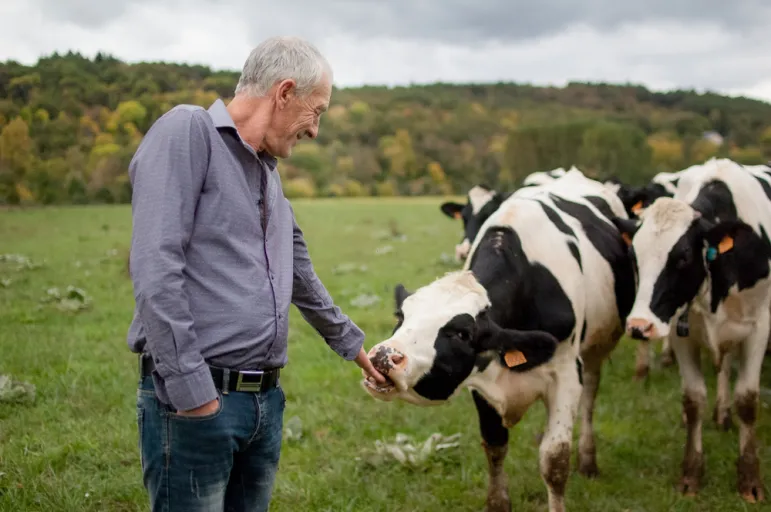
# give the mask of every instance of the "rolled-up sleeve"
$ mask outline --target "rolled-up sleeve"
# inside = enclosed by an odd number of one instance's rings
[[[292,302],[298,309],[303,317],[322,337],[334,352],[346,360],[354,360],[363,345],[365,336],[362,330],[346,315],[334,303],[329,293],[316,274],[312,264],[303,233],[296,221],[293,210],[292,215],[294,235],[294,265]]]
[[[154,359],[158,375],[162,379],[172,406],[178,410],[190,410],[215,399],[218,395],[208,368],[200,352],[184,283],[185,253],[193,228],[196,206],[208,169],[209,145],[208,136],[201,121],[192,110],[174,109],[158,119],[143,139],[129,167],[129,175],[133,190],[132,203],[133,228],[130,253],[130,269],[139,319],[144,328],[149,350]]]

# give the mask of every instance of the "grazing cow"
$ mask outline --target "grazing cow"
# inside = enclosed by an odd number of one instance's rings
[[[668,338],[676,356],[682,381],[683,411],[687,432],[680,488],[686,494],[697,494],[704,467],[701,414],[706,404],[706,387],[700,367],[700,349],[706,349],[719,371],[714,419],[724,427],[730,423],[730,354],[738,356],[740,364],[734,395],[739,421],[738,491],[744,499],[751,502],[764,500],[764,493],[760,473],[755,425],[761,367],[768,339],[771,299],[769,274],[771,215],[771,189],[768,180],[727,159],[713,159],[702,166],[683,171],[674,198],[658,198],[644,213],[639,223],[622,220],[615,221],[631,241],[631,252],[639,278],[636,300],[627,321],[626,330],[634,338],[647,340]],[[688,332],[683,335],[675,329],[676,319],[685,310],[688,314]]]
[[[387,401],[398,399],[420,406],[442,404],[464,388],[471,389],[489,467],[488,512],[511,510],[504,465],[510,428],[517,424],[532,404],[541,399],[547,406],[548,419],[540,446],[540,472],[548,491],[549,511],[564,511],[564,491],[568,479],[574,420],[580,407],[582,423],[577,453],[579,472],[589,477],[598,474],[592,416],[603,362],[622,336],[625,319],[634,298],[634,273],[624,240],[612,221],[588,197],[566,191],[554,192],[545,187],[538,193],[511,196],[485,223],[462,270],[450,273],[410,294],[400,284],[396,290],[398,322],[390,338],[372,347],[369,354],[374,366],[391,380],[384,388],[364,379],[363,386],[376,399]],[[612,210],[625,214],[617,197],[610,195],[617,203]]]

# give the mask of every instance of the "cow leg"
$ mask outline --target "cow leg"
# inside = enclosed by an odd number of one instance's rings
[[[746,339],[740,350],[741,355],[740,364],[734,395],[738,417],[740,421],[739,430],[739,455],[737,463],[738,490],[744,500],[752,503],[764,501],[764,491],[760,473],[760,465],[755,427],[758,405],[760,378],[763,357],[767,343],[767,335],[769,320],[767,316],[759,324],[754,334]]]
[[[651,346],[649,340],[640,340],[638,342],[636,354],[635,377],[636,381],[642,380],[648,376],[650,365],[650,358]]]
[[[548,488],[548,494],[549,512],[565,512],[564,495],[570,469],[570,461],[573,427],[579,403],[581,398],[582,386],[578,379],[578,375],[574,367],[562,369],[557,377],[556,383],[546,399],[548,419],[547,427],[540,448],[540,468],[542,477]]]
[[[679,490],[686,495],[697,495],[704,470],[702,446],[702,425],[701,414],[706,404],[706,386],[701,370],[699,346],[687,338],[674,337],[672,341],[672,346],[676,356],[681,377],[681,384],[683,392],[683,414],[686,423],[687,435],[684,456],[682,463],[682,475],[679,486]]]
[[[583,387],[580,401],[581,429],[578,451],[578,472],[589,478],[597,476],[599,472],[596,461],[596,453],[595,438],[593,428],[593,412],[601,376],[601,363],[590,361],[585,363],[583,371]]]
[[[731,405],[730,384],[732,357],[731,351],[724,354],[721,361],[717,378],[717,390],[715,406],[713,414],[713,419],[717,424],[719,428],[725,431],[730,430],[733,426],[731,411]]]
[[[508,489],[507,476],[504,470],[504,462],[508,448],[509,433],[507,428],[503,427],[502,418],[477,391],[471,391],[478,414],[481,434],[483,439],[482,443],[487,457],[489,477],[488,493],[485,512],[511,512],[511,507]]]

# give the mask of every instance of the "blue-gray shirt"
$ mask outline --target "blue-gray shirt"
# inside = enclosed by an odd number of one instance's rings
[[[158,119],[146,133],[130,164],[129,175],[133,190],[132,205],[133,227],[129,264],[137,307],[127,337],[132,352],[150,352],[156,364],[155,382],[158,398],[180,410],[192,409],[218,397],[207,364],[233,369],[268,369],[285,366],[287,359],[288,315],[292,302],[338,355],[347,360],[355,359],[364,341],[364,333],[337,307],[316,274],[289,201],[284,197],[274,158],[247,145],[239,135],[223,101],[217,100],[208,110],[192,105],[178,105]]]

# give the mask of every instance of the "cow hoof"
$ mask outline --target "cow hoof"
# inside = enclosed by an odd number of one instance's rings
[[[765,501],[763,487],[759,482],[742,491],[741,494],[742,499],[749,503],[759,503]]]
[[[487,504],[484,510],[486,512],[511,512],[511,505],[509,497],[507,493],[503,493],[493,496],[488,496]]]
[[[587,478],[593,479],[599,476],[599,470],[595,460],[588,462],[579,462],[578,473]]]
[[[699,489],[699,483],[697,479],[693,477],[683,477],[678,485],[678,489],[680,493],[687,497],[693,497],[697,496]]]

